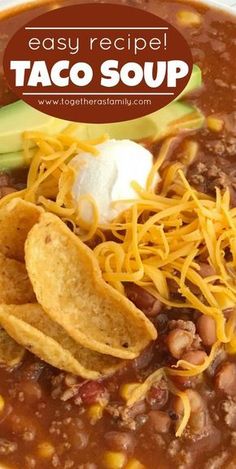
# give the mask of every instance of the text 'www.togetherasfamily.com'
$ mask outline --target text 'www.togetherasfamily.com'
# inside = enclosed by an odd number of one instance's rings
[[[43,98],[38,99],[38,104],[44,106],[72,106],[70,107],[79,106],[95,106],[93,105],[100,106],[128,106],[126,107],[135,106],[150,106],[152,103],[151,99],[135,98],[119,98],[113,99],[109,97],[105,98],[87,98],[83,97],[77,98],[69,98],[61,97],[56,99],[54,98]]]

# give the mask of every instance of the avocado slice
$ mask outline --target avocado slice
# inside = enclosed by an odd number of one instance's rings
[[[18,151],[20,152],[16,152],[6,153],[0,154],[0,171],[10,171],[16,169],[22,168],[26,168],[28,165],[24,157],[24,152],[22,151]]]
[[[80,125],[76,133],[76,137],[83,140],[87,140],[97,138],[102,134],[107,133],[111,138],[120,139],[142,140],[146,139],[155,140],[159,138],[163,135],[170,125],[179,120],[179,128],[189,128],[188,122],[188,115],[192,117],[193,113],[194,113],[196,119],[191,128],[199,128],[203,125],[204,117],[202,113],[194,107],[188,103],[175,101],[158,111],[138,119],[118,123],[98,124],[94,124]],[[181,124],[181,119],[185,120]]]
[[[68,126],[68,121],[61,120],[43,113],[33,108],[21,100],[14,103],[0,108],[0,153],[15,152],[23,149],[22,135],[23,131],[32,131],[45,132],[49,134],[54,134],[60,132]]]
[[[202,74],[201,70],[198,65],[194,64],[193,67],[191,76],[188,83],[185,88],[180,94],[177,98],[177,100],[179,100],[196,89],[200,87],[202,83]]]
[[[110,124],[91,124],[78,126],[76,137],[83,140],[92,139],[98,137],[103,133],[108,133],[111,138],[122,139],[126,138],[134,140],[147,139],[155,140],[165,134],[169,126],[175,126],[179,129],[197,129],[202,127],[205,119],[203,114],[193,106],[187,103],[175,101],[164,108],[150,115],[132,121]],[[0,170],[10,170],[27,166],[23,151],[0,154]]]
[[[194,65],[190,80],[184,90],[175,101],[155,112],[137,119],[117,123],[97,124],[85,124],[81,123],[78,129],[77,138],[84,139],[84,140],[98,138],[102,133],[107,133],[111,138],[122,139],[126,138],[134,140],[149,139],[158,139],[172,122],[183,118],[196,110],[196,122],[192,121],[193,128],[197,128],[203,126],[203,115],[197,110],[190,105],[183,102],[179,102],[179,97],[184,97],[202,84],[202,77],[200,68],[196,65]],[[180,129],[181,127],[181,123],[179,123]],[[190,128],[188,124],[186,128]],[[183,122],[183,129],[185,124]]]
[[[42,113],[22,101],[18,101],[0,109],[0,153],[12,153],[23,149],[22,134],[25,130],[32,131],[45,132],[49,134],[54,134],[59,132],[66,128],[68,122]],[[80,128],[81,138],[91,138],[105,132],[109,132],[115,138],[124,138],[131,133],[131,138],[145,138],[152,134],[157,122],[156,116],[158,115],[158,125],[163,121],[169,120],[170,116],[170,105],[163,109],[147,116],[137,119],[131,121],[111,124],[81,124]],[[184,96],[191,91],[201,85],[201,69],[196,65],[194,65],[191,77],[185,89],[180,96]],[[177,111],[177,119],[179,114],[176,105],[172,103],[173,107],[173,114]],[[134,133],[134,137],[130,126],[134,126],[138,129]],[[146,124],[148,128],[144,131]],[[129,129],[124,133],[126,127]],[[151,119],[154,119],[152,124]]]

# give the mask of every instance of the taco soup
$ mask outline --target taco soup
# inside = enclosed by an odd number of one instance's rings
[[[42,114],[18,99],[9,88],[2,70],[0,77],[0,428],[0,467],[7,469],[200,469],[236,469],[236,79],[236,15],[194,1],[148,0],[126,3],[151,11],[174,25],[186,38],[192,50],[194,65],[189,84],[178,99],[159,111],[136,120],[112,124],[75,124]],[[0,64],[7,44],[14,33],[29,20],[50,9],[77,3],[71,0],[38,2],[2,12],[0,19]]]

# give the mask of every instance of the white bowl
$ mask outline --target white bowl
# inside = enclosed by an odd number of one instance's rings
[[[227,11],[232,12],[232,9],[235,13],[236,11],[236,0],[201,0],[201,3],[211,6],[220,8]]]
[[[236,12],[236,0],[201,0],[201,3],[203,3],[210,6],[215,6],[222,9],[227,11],[232,12],[232,10]],[[32,3],[32,0],[0,0],[0,11],[12,7],[23,5],[28,3]],[[36,4],[38,2],[35,0],[34,0]]]

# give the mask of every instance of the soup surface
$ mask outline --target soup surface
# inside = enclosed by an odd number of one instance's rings
[[[158,339],[144,351],[142,355],[113,376],[102,381],[84,381],[53,368],[28,353],[21,365],[14,369],[0,368],[0,391],[4,404],[0,416],[0,462],[10,468],[21,469],[42,469],[47,468],[74,469],[117,469],[121,468],[134,469],[150,468],[161,469],[221,469],[232,469],[236,467],[236,361],[233,354],[229,355],[221,348],[214,361],[205,372],[196,377],[175,377],[172,383],[181,390],[187,390],[192,408],[191,418],[188,427],[180,438],[175,437],[175,427],[181,413],[180,402],[171,395],[165,382],[161,381],[150,389],[145,398],[127,411],[124,407],[120,392],[121,386],[126,383],[142,381],[152,372],[162,366],[174,364],[185,348],[185,359],[197,365],[201,363],[216,338],[214,321],[192,309],[181,309],[165,306],[133,284],[126,284],[126,294],[151,320],[158,330]],[[190,184],[201,192],[215,196],[215,188],[225,189],[229,187],[232,207],[236,206],[236,19],[219,11],[196,5],[168,0],[140,0],[127,3],[152,11],[176,26],[186,38],[191,47],[195,63],[201,68],[203,75],[203,86],[188,98],[207,116],[216,116],[216,122],[209,120],[209,125],[196,132],[192,132],[191,138],[198,143],[198,157],[188,166],[187,177]],[[23,24],[49,8],[46,4],[26,11],[20,11],[1,19],[0,46],[0,64],[7,40]],[[13,188],[20,189],[26,185],[27,170],[21,170],[10,173],[2,173],[0,179],[0,190],[2,197]],[[3,106],[16,100],[2,76],[0,87],[0,101]],[[181,134],[169,159],[169,164],[181,158],[186,139],[185,134]],[[195,21],[190,25],[181,24],[180,18],[183,11],[195,14]],[[200,264],[202,277],[214,274],[204,259]],[[75,1],[50,2],[50,8],[75,3]],[[158,153],[160,142],[148,146],[154,154]],[[173,298],[178,297],[175,285],[171,286]],[[191,347],[185,347],[185,340],[191,340]]]

